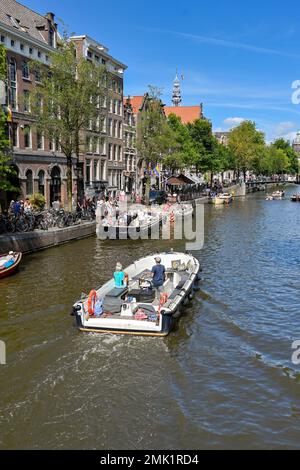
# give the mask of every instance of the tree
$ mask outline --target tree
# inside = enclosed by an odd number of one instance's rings
[[[242,172],[245,180],[247,171],[257,170],[260,165],[260,161],[264,154],[265,144],[264,134],[256,129],[256,124],[251,121],[244,121],[238,126],[231,130],[229,134],[229,148],[235,158],[235,168],[238,173]]]
[[[145,168],[145,175],[146,183],[145,198],[147,203],[149,201],[150,185],[151,181],[150,176],[150,168],[163,160],[163,156],[167,154],[170,144],[171,134],[167,124],[166,118],[163,109],[163,105],[161,99],[161,93],[159,89],[153,86],[149,86],[149,92],[147,96],[147,100],[145,110],[140,114],[137,126],[137,136],[136,145],[139,156],[140,162]]]
[[[180,118],[174,114],[170,114],[168,118],[167,123],[169,127],[169,133],[168,137],[169,139],[169,149],[168,154],[164,157],[163,164],[167,168],[173,173],[186,167],[191,166],[197,155],[194,143],[189,133],[187,126],[182,123]]]
[[[283,150],[287,157],[289,161],[289,167],[287,170],[289,173],[294,175],[299,173],[299,161],[297,153],[295,151],[291,145],[290,142],[285,140],[281,138],[282,139],[277,139],[273,144],[273,145],[276,149],[280,149]]]
[[[0,189],[7,191],[16,190],[10,182],[10,178],[15,172],[13,168],[9,163],[12,156],[10,151],[8,131],[8,126],[7,117],[3,110],[0,107]],[[4,47],[0,44],[0,81],[5,81],[7,76],[7,72],[6,51]]]
[[[43,66],[39,63],[34,63],[34,67],[38,70],[41,85],[36,88],[31,97],[31,108],[32,116],[35,120],[37,129],[49,139],[54,140],[59,144],[67,160],[67,188],[69,211],[72,207],[72,180],[73,156],[79,154],[79,147],[84,131],[90,128],[90,123],[100,119],[101,113],[100,99],[104,96],[104,78],[106,74],[104,67],[96,65],[83,58],[77,58],[74,44],[65,37],[58,43],[58,50],[52,53],[50,59],[50,68]]]
[[[199,119],[187,126],[195,148],[194,158],[191,163],[196,166],[197,171],[204,173],[210,172],[211,185],[212,185],[214,174],[221,171],[221,163],[220,159],[221,155],[221,151],[219,145],[212,132],[212,124],[209,120],[203,119]]]

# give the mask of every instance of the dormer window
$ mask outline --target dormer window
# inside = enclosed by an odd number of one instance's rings
[[[55,33],[53,29],[51,28],[50,27],[49,34],[49,44],[51,47],[55,47]]]
[[[8,15],[7,16],[14,27],[19,28],[19,21],[12,17],[13,16]]]

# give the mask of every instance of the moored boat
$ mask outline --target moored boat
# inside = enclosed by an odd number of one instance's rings
[[[162,221],[162,215],[158,213],[149,213],[145,211],[144,213],[139,216],[120,216],[118,220],[104,220],[97,224],[96,232],[98,239],[134,239],[147,237],[156,231],[158,231]]]
[[[137,261],[128,267],[124,271],[128,277],[128,286],[123,288],[116,288],[114,279],[110,280],[99,289],[95,291],[91,291],[90,295],[77,302],[73,307],[73,314],[76,318],[77,325],[80,331],[87,332],[134,335],[149,336],[167,336],[173,328],[175,321],[182,313],[182,309],[193,296],[200,279],[200,263],[196,258],[189,254],[171,252],[159,254],[162,264],[166,269],[164,285],[159,290],[152,288],[151,277],[151,270],[155,263],[154,256],[148,256]],[[91,302],[101,302],[101,313],[97,316],[91,309]]]
[[[12,274],[17,270],[22,259],[22,253],[20,252],[11,252],[7,254],[0,255],[0,279],[8,276]]]
[[[290,198],[292,202],[300,202],[300,194],[296,194],[294,195]]]

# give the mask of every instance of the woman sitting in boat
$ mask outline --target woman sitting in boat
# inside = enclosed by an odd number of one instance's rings
[[[126,287],[127,287],[128,281],[128,276],[123,270],[122,264],[118,262],[114,273],[115,287],[120,289]]]

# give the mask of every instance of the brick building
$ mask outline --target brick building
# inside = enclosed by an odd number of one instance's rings
[[[137,115],[137,111],[135,107],[134,101],[130,96],[124,100],[124,133],[123,131],[124,139],[124,161],[125,165],[124,176],[124,188],[127,194],[136,189],[136,182],[137,178],[136,171],[137,156],[136,143],[136,133]]]
[[[123,87],[124,73],[127,67],[123,64],[111,56],[108,49],[88,36],[85,35],[81,36],[74,36],[71,38],[75,45],[78,57],[85,57],[86,59],[106,68],[106,89],[104,98],[101,103],[100,124],[90,128],[86,133],[86,146],[85,151],[80,154],[80,163],[82,167],[84,191],[88,194],[93,194],[95,190],[102,191],[105,189],[111,193],[116,193],[116,191],[124,188],[124,174],[125,168],[123,134],[123,123],[124,119],[123,108]]]
[[[0,43],[7,49],[7,58],[8,72],[6,92],[6,104],[12,111],[12,121],[10,125],[10,139],[13,150],[13,161],[17,174],[15,185],[19,185],[22,198],[39,191],[45,195],[47,205],[51,204],[56,198],[60,199],[63,205],[67,204],[66,175],[66,159],[55,142],[50,142],[37,132],[30,116],[30,94],[32,90],[39,82],[39,75],[29,64],[31,60],[39,61],[46,65],[50,62],[49,55],[56,49],[57,39],[57,27],[53,13],[48,13],[44,16],[37,13],[22,5],[14,0],[1,0],[0,15]],[[8,199],[17,196],[12,194],[7,194]],[[76,178],[74,173],[73,177],[76,187]]]

